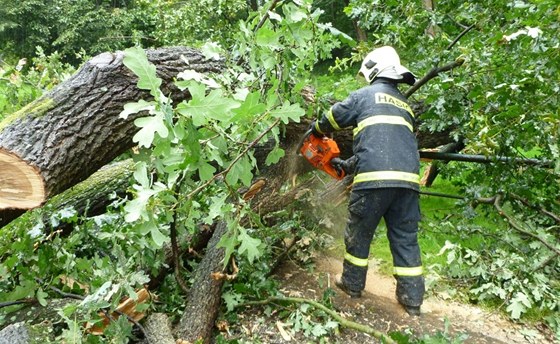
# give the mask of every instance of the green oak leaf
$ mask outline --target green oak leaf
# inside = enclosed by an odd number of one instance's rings
[[[239,254],[246,254],[247,258],[251,264],[256,258],[260,257],[262,252],[258,249],[262,243],[261,239],[251,237],[244,228],[241,228],[239,233],[238,238],[240,245],[238,249]]]
[[[133,142],[137,142],[140,147],[144,147],[148,148],[151,146],[156,132],[158,133],[160,137],[165,138],[167,137],[169,133],[168,129],[165,124],[164,119],[162,115],[154,115],[156,116],[142,117],[137,119],[133,122],[136,126],[142,128],[133,136]]]
[[[125,54],[123,61],[123,64],[131,70],[138,76],[138,80],[137,85],[139,89],[150,90],[150,92],[153,96],[157,96],[159,92],[159,88],[162,83],[162,79],[158,78],[156,72],[156,67],[148,61],[147,56],[144,49],[137,47],[127,48],[124,52]]]
[[[305,111],[297,104],[291,104],[286,101],[281,107],[271,111],[271,115],[276,118],[279,118],[285,125],[291,120],[295,122],[299,122],[300,118],[304,115]]]
[[[279,147],[275,147],[268,155],[265,162],[266,165],[269,166],[273,164],[276,164],[281,158],[285,156],[285,151]]]

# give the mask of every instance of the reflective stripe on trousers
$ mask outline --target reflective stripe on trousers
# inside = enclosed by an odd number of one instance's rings
[[[397,279],[397,297],[401,303],[413,306],[423,303],[424,285],[420,252],[417,239],[418,222],[421,218],[418,206],[418,193],[411,189],[403,188],[383,188],[381,189],[355,190],[351,193],[348,207],[349,217],[345,233],[345,241],[346,251],[342,278],[344,283],[350,290],[359,291],[364,289],[367,272],[367,267],[370,245],[377,226],[383,217],[387,225],[387,231]]]
[[[372,181],[391,180],[395,180],[408,182],[416,184],[419,184],[420,178],[418,174],[406,172],[396,171],[375,171],[371,172],[360,173],[355,176],[353,182],[354,184],[364,182]]]

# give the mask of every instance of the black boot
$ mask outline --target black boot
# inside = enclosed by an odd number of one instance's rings
[[[335,275],[335,285],[345,293],[351,297],[352,298],[360,298],[361,296],[361,291],[355,291],[348,289],[346,285],[345,286],[342,280],[341,275],[337,275],[336,277]]]
[[[404,308],[409,315],[414,316],[419,316],[421,315],[420,306],[413,306],[403,305]]]

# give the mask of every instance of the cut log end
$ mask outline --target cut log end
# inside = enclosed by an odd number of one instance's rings
[[[5,209],[31,209],[39,206],[44,202],[46,197],[45,184],[44,180],[36,169],[18,157],[0,149],[0,210]]]

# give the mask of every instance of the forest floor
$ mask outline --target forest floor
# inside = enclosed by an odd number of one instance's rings
[[[490,312],[474,306],[441,299],[434,296],[428,296],[422,307],[422,313],[420,317],[409,316],[395,299],[395,280],[378,272],[375,266],[370,266],[365,291],[360,299],[352,299],[334,286],[334,276],[341,272],[342,263],[339,259],[324,255],[314,259],[314,269],[303,268],[292,262],[288,261],[278,270],[276,276],[281,282],[281,290],[285,296],[306,298],[320,301],[329,287],[335,292],[332,302],[335,310],[348,319],[386,333],[397,331],[405,333],[412,337],[421,338],[426,335],[437,336],[441,340],[428,342],[433,343],[552,343],[551,338],[546,338],[534,328],[527,328],[509,321],[502,315]],[[380,343],[374,337],[353,330],[341,328],[337,333],[320,340],[304,336],[300,330],[294,334],[288,320],[280,311],[265,315],[264,307],[253,307],[242,311],[238,316],[239,323],[232,327],[230,334],[226,338],[240,338],[239,343],[340,343],[349,344]]]

